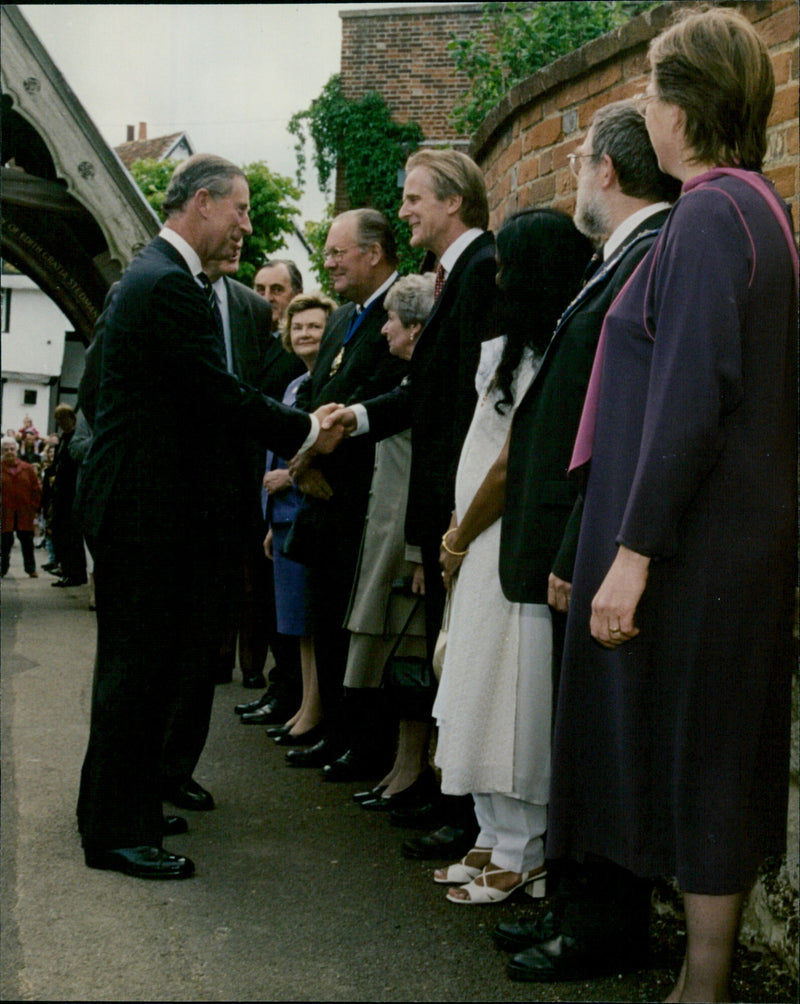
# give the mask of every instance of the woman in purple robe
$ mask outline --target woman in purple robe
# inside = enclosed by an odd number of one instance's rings
[[[684,17],[650,44],[651,79],[641,105],[661,169],[682,181],[684,189],[657,241],[607,315],[572,465],[591,461],[572,592],[556,722],[548,857],[600,855],[642,876],[675,875],[684,896],[687,934],[686,957],[669,1001],[730,1001],[729,973],[743,899],[762,859],[785,849],[796,545],[796,378],[797,255],[786,208],[760,173],[774,86],[770,55],[749,22],[733,10],[716,9]]]

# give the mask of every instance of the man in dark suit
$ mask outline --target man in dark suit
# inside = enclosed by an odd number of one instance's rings
[[[410,426],[412,431],[412,460],[406,523],[407,543],[420,546],[423,558],[425,603],[429,655],[433,650],[442,620],[444,593],[438,562],[441,538],[449,525],[454,507],[455,474],[462,446],[476,406],[475,378],[482,341],[494,335],[495,269],[494,237],[486,231],[489,215],[484,178],[475,164],[465,154],[450,150],[422,150],[407,161],[403,201],[399,214],[411,227],[411,246],[428,249],[438,259],[436,303],[418,339],[410,364],[410,380],[390,394],[362,401],[338,416],[355,436],[368,431],[373,439],[382,439]],[[447,799],[447,826],[425,837],[406,842],[403,853],[416,857],[442,857],[457,853],[465,843],[468,850],[475,830],[471,799]]]
[[[502,513],[500,576],[505,595],[512,602],[541,604],[547,600],[553,608],[555,698],[581,507],[578,489],[566,476],[603,320],[610,305],[652,245],[679,190],[677,182],[660,172],[642,118],[630,102],[619,102],[599,110],[584,141],[570,159],[578,184],[574,223],[593,240],[604,241],[585,286],[562,315],[531,386],[517,408],[507,444],[484,482],[487,492],[482,525],[461,526],[451,539],[452,550],[464,550],[482,528]],[[611,863],[597,860],[561,877],[552,910],[534,921],[500,924],[494,935],[499,946],[518,953],[509,966],[509,975],[516,980],[547,981],[592,978],[605,972],[636,968],[641,962],[649,915],[650,887]]]
[[[346,759],[327,772],[328,779],[364,776],[383,769],[372,751],[362,750],[357,758],[350,747],[356,745],[353,734],[370,714],[363,704],[376,696],[374,691],[349,691],[344,702],[342,689],[350,636],[344,625],[349,596],[353,584],[366,513],[374,465],[374,443],[367,439],[345,441],[338,451],[314,462],[332,489],[329,500],[310,499],[322,518],[319,558],[312,570],[312,587],[317,598],[315,638],[318,673],[326,726],[325,737],[309,749],[289,751],[286,761],[293,766],[329,766],[350,752]],[[338,215],[331,225],[326,241],[325,260],[337,297],[350,302],[333,313],[328,321],[305,398],[298,397],[298,405],[313,409],[332,402],[348,403],[389,391],[400,383],[406,373],[407,363],[389,353],[387,341],[381,330],[387,318],[382,299],[397,277],[397,257],[394,236],[386,218],[374,209],[356,209]],[[304,488],[303,474],[294,475],[299,487]]]
[[[289,304],[294,297],[303,291],[302,275],[294,262],[289,259],[269,259],[254,276],[254,292],[270,305],[272,313],[271,339],[267,340],[263,375],[259,385],[262,392],[280,400],[289,382],[306,370],[301,361],[292,353],[285,350],[279,338]]]
[[[92,422],[94,437],[82,474],[77,506],[95,561],[98,635],[89,742],[81,778],[77,815],[87,865],[145,878],[185,878],[194,871],[191,860],[164,852],[159,768],[166,728],[182,679],[194,668],[203,682],[218,631],[216,620],[224,581],[225,553],[238,531],[232,524],[238,478],[227,448],[236,429],[244,426],[263,437],[264,445],[287,454],[306,448],[329,449],[335,444],[316,432],[327,409],[307,417],[263,396],[228,373],[222,326],[206,292],[211,288],[201,262],[216,259],[238,261],[244,235],[250,232],[248,184],[241,170],[223,159],[201,153],[182,163],[173,176],[163,204],[168,221],[158,237],[137,255],[114,290],[104,315],[103,341],[97,360],[99,382]],[[182,436],[181,449],[175,450],[175,435]]]
[[[219,592],[220,603],[215,616],[220,642],[210,665],[212,674],[201,682],[196,667],[192,667],[183,681],[166,735],[162,764],[162,791],[165,799],[182,809],[209,810],[214,807],[213,796],[192,778],[207,738],[216,683],[230,681],[235,660],[237,635],[243,678],[258,677],[263,685],[263,670],[267,655],[267,643],[262,627],[267,611],[265,592],[266,574],[262,575],[260,591],[257,576],[263,556],[264,527],[260,507],[260,490],[265,453],[258,439],[245,427],[236,427],[227,446],[233,475],[231,503],[236,507],[226,514],[232,530],[224,568],[226,587]],[[231,277],[240,265],[237,258],[205,258],[201,265],[211,284],[223,329],[226,369],[240,380],[265,392],[265,354],[271,335],[271,310],[268,302]]]

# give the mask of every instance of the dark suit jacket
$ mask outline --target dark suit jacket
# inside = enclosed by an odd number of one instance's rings
[[[551,571],[570,582],[581,512],[577,483],[567,473],[602,324],[608,308],[652,244],[667,215],[666,210],[644,221],[599,269],[562,315],[533,382],[516,410],[512,423],[507,474],[505,508],[502,521],[500,556],[500,577],[504,593],[511,602],[546,603],[548,578]]]
[[[391,395],[364,401],[368,413],[371,433],[375,439],[382,439],[410,426],[412,430],[412,460],[405,534],[410,543],[419,544],[446,531],[453,509],[455,476],[463,442],[472,419],[476,403],[475,379],[482,341],[493,336],[496,268],[494,238],[486,232],[469,245],[456,262],[418,340],[411,360],[409,381]]]
[[[148,514],[158,521],[161,538],[205,532],[224,536],[225,514],[230,511],[235,477],[227,447],[242,424],[260,436],[265,444],[290,455],[297,450],[310,430],[307,417],[264,397],[226,372],[221,341],[206,299],[179,253],[167,242],[157,237],[134,259],[110,297],[104,316],[102,345],[91,371],[100,375],[92,421],[94,436],[81,480],[79,508],[86,535],[95,539],[100,535],[109,504],[121,496],[140,498],[142,516],[131,533],[148,534]]]
[[[381,300],[371,303],[366,315],[345,346],[348,327],[357,310],[355,304],[349,303],[334,311],[328,321],[311,378],[298,395],[298,406],[311,410],[330,402],[350,404],[395,388],[406,374],[409,364],[389,353],[386,337],[380,332],[388,317]],[[337,522],[343,516],[349,523],[358,524],[357,534],[359,542],[374,465],[374,442],[368,437],[357,437],[344,441],[331,456],[319,457],[315,462],[334,490],[333,507],[337,513]],[[344,345],[344,351],[335,373],[331,372],[338,355]]]
[[[240,380],[261,389],[259,382],[262,378],[271,329],[272,310],[268,301],[234,279],[226,276],[224,280],[228,296],[233,371]]]

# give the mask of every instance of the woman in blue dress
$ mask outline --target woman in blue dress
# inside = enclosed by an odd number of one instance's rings
[[[318,684],[314,644],[314,611],[308,568],[283,555],[283,546],[303,500],[303,493],[293,486],[285,460],[268,453],[263,484],[265,495],[265,517],[270,527],[264,543],[265,553],[273,562],[277,629],[280,634],[298,637],[302,679],[302,699],[300,709],[282,726],[267,731],[280,745],[310,745],[319,740],[323,712]],[[285,348],[298,356],[306,365],[308,371],[289,383],[283,398],[283,404],[295,406],[299,387],[310,378],[328,318],[336,306],[333,300],[320,292],[297,295],[289,304],[281,337]],[[317,475],[319,492],[325,493],[327,487],[321,475]]]

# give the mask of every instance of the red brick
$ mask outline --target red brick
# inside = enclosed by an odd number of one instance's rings
[[[757,26],[758,33],[768,47],[788,42],[797,37],[798,27],[798,20],[797,9],[795,3],[791,3],[768,18],[758,21]]]
[[[540,170],[539,159],[534,156],[523,159],[518,165],[516,178],[518,187],[521,187],[539,176]]]
[[[798,101],[798,84],[792,84],[777,90],[767,125],[774,125],[797,117]]]
[[[547,119],[531,129],[525,136],[526,146],[530,149],[539,149],[551,146],[561,138],[562,132],[562,117],[559,115]]]
[[[778,193],[783,199],[788,199],[797,194],[798,174],[798,169],[794,166],[785,166],[767,170],[765,174],[773,182]]]

